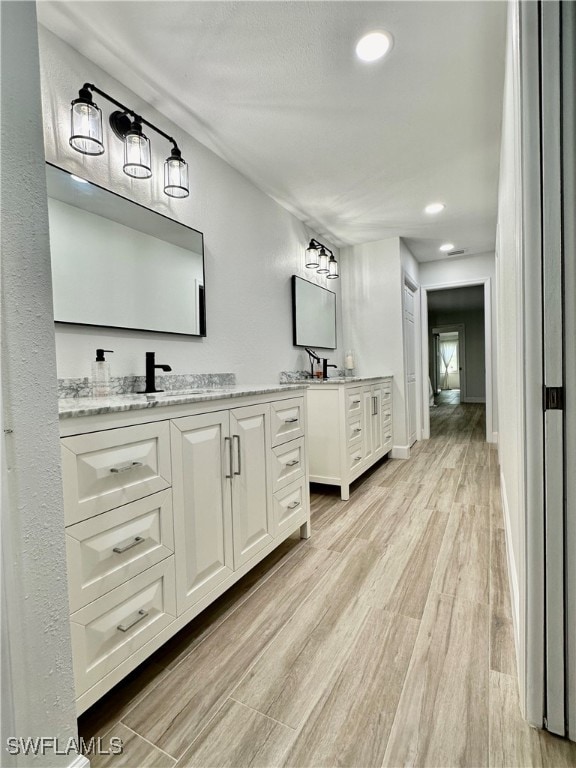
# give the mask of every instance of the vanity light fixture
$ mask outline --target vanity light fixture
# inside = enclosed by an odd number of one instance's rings
[[[150,141],[143,131],[143,124],[173,144],[171,153],[164,163],[164,191],[166,195],[177,198],[189,196],[188,167],[174,138],[170,136],[134,111],[94,85],[86,82],[79,92],[79,97],[71,102],[71,136],[69,142],[72,148],[85,155],[100,155],[105,151],[102,135],[102,112],[92,99],[93,92],[98,94],[120,109],[110,113],[109,123],[114,133],[124,144],[124,172],[132,178],[143,179],[152,177],[151,152]]]
[[[332,251],[314,238],[312,238],[306,251],[306,267],[310,269],[317,269],[318,274],[326,275],[327,279],[335,279],[339,277],[338,264]]]
[[[320,250],[319,259],[319,265],[317,269],[317,274],[329,274],[329,270],[328,263],[329,258],[328,253],[323,245]]]

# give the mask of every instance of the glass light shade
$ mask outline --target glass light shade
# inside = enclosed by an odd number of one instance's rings
[[[328,267],[329,271],[328,272],[327,279],[335,279],[339,277],[338,268],[338,264],[333,255],[331,255],[328,263]]]
[[[329,260],[328,254],[323,246],[320,251],[319,260],[319,266],[317,272],[320,274],[329,274],[329,268],[328,266]]]
[[[166,159],[164,166],[164,192],[169,196],[177,198],[183,198],[189,196],[188,166],[186,162],[177,154],[173,152],[171,156]]]
[[[319,265],[319,251],[318,247],[311,242],[305,253],[306,261],[305,267],[312,269],[316,269]]]
[[[134,124],[132,128],[127,132],[124,141],[124,164],[123,169],[126,174],[134,178],[149,178],[152,176],[151,165],[151,158],[150,141],[142,132],[138,124]]]
[[[70,145],[77,151],[83,154],[90,155],[101,155],[104,151],[104,147],[102,137],[102,114],[100,109],[93,102],[89,102],[82,98],[72,101],[71,112],[71,135],[69,141]]]

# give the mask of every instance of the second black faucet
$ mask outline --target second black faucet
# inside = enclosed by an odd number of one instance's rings
[[[170,365],[162,364],[155,364],[155,352],[146,352],[146,383],[144,392],[145,394],[165,391],[155,387],[155,373],[156,369],[161,369],[162,371],[169,372],[172,370]]]

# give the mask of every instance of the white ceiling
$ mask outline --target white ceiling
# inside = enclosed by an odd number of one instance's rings
[[[348,1],[236,2],[84,2],[39,2],[38,15],[42,23],[234,166],[317,232],[338,245],[362,243],[402,235],[420,262],[446,257],[437,248],[447,240],[471,254],[494,250],[503,84],[506,2],[377,2]],[[394,50],[382,61],[366,65],[355,58],[354,47],[360,35],[380,27],[394,35]],[[425,204],[440,199],[447,207],[437,218],[423,214]]]

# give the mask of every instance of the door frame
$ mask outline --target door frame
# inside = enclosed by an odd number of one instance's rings
[[[493,430],[493,407],[494,399],[492,365],[493,348],[492,337],[492,306],[491,277],[484,277],[470,280],[420,286],[421,304],[421,334],[422,342],[421,347],[422,353],[420,366],[422,375],[421,382],[421,393],[426,392],[426,397],[422,396],[419,401],[422,415],[422,439],[430,439],[430,408],[428,398],[428,382],[429,360],[428,292],[432,291],[482,285],[484,289],[484,325],[485,347],[485,381],[486,403],[486,442],[491,443],[497,442],[497,435]]]
[[[465,345],[465,324],[461,323],[455,324],[437,325],[432,328],[432,335],[437,331],[439,334],[456,332],[458,335],[458,350],[460,397],[460,402],[466,402],[466,380]],[[464,375],[461,374],[464,370]]]
[[[428,398],[428,384],[427,379],[425,390],[422,386],[423,375],[422,362],[422,349],[423,345],[421,336],[422,324],[421,308],[422,296],[421,286],[403,269],[402,276],[402,320],[403,342],[404,372],[404,379],[403,386],[406,405],[405,412],[405,428],[407,438],[409,429],[408,398],[406,368],[406,350],[404,328],[404,287],[407,286],[414,294],[414,344],[416,391],[416,413],[414,414],[416,430],[416,441],[423,439],[423,417],[422,402],[424,397]],[[428,364],[425,369],[428,370]]]

